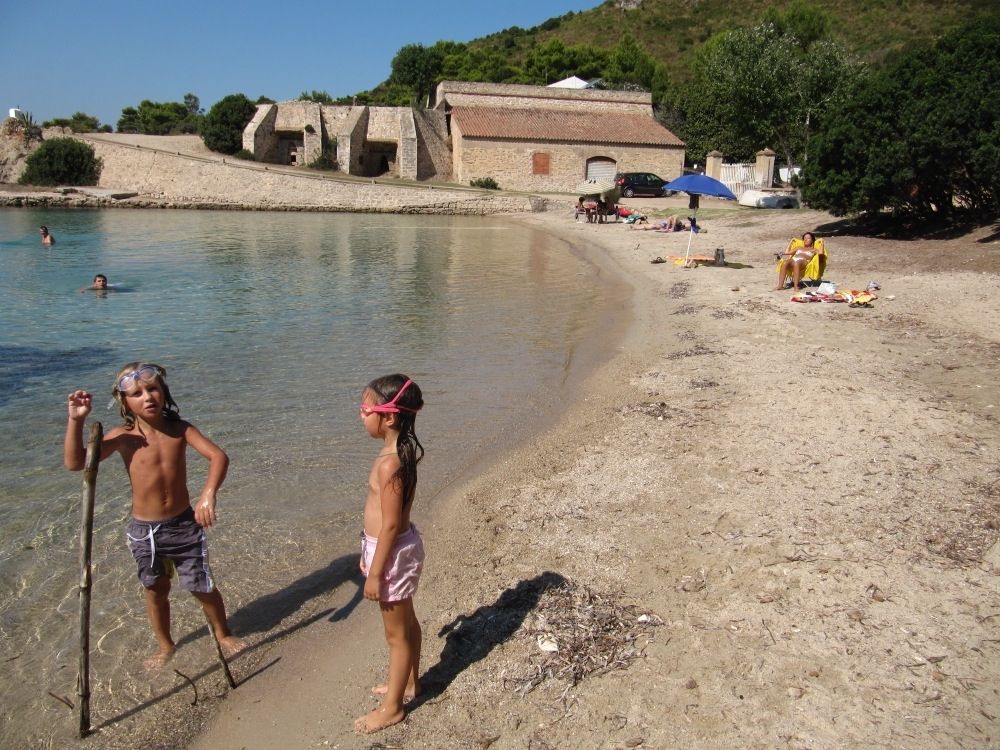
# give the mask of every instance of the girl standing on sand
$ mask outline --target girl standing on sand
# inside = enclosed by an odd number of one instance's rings
[[[360,409],[361,420],[370,437],[382,440],[383,446],[372,465],[364,514],[360,568],[365,577],[364,598],[379,602],[389,654],[388,680],[372,689],[373,694],[383,696],[381,706],[355,720],[355,730],[365,734],[375,732],[399,722],[405,717],[404,704],[420,693],[419,668],[422,633],[413,608],[412,598],[416,591],[424,560],[424,551],[420,535],[409,519],[417,482],[417,465],[425,452],[415,433],[415,417],[423,405],[420,387],[405,375],[395,374],[372,380],[363,391]]]

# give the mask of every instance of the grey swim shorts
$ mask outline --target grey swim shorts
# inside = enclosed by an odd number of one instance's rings
[[[215,589],[209,566],[206,535],[203,528],[195,522],[194,509],[189,506],[182,514],[164,521],[151,522],[132,519],[128,522],[126,532],[129,548],[138,566],[138,577],[143,586],[148,588],[154,585],[158,578],[171,575],[171,568],[176,570],[181,588],[192,592],[208,593]]]

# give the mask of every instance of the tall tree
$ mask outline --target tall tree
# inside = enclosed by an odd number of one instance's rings
[[[987,217],[1000,214],[1000,101],[995,94],[1000,87],[1000,19],[982,18],[941,39],[935,46],[911,51],[853,88],[850,97],[831,115],[817,135],[804,177],[803,197],[812,205],[840,215],[863,212],[876,213],[885,209],[922,218],[947,216],[960,209]]]
[[[760,148],[773,147],[790,166],[805,162],[810,138],[863,69],[839,44],[828,40],[815,41],[804,51],[795,36],[783,32],[772,23],[766,22],[754,27],[724,32],[709,39],[696,56],[693,83],[678,103],[684,114],[684,129],[682,136],[688,145],[690,158],[699,161],[708,151],[719,150],[730,158],[748,159]]]
[[[396,53],[391,64],[391,73],[389,82],[409,86],[414,90],[416,101],[421,104],[430,92],[433,87],[442,68],[443,58],[442,52],[433,46],[429,48],[419,44],[411,44],[403,47]]]
[[[226,154],[233,154],[242,149],[242,137],[243,131],[256,112],[256,105],[243,94],[239,93],[226,96],[214,105],[205,116],[201,132],[204,143],[210,150]]]

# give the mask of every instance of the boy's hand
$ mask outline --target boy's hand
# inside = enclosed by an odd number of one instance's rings
[[[216,499],[214,494],[206,490],[195,505],[195,514],[196,522],[201,526],[205,528],[209,528],[213,526],[217,519],[215,505],[216,507]]]
[[[363,594],[365,599],[373,601],[378,601],[380,597],[380,580],[381,576],[372,576],[370,573],[365,582]]]
[[[81,390],[77,390],[68,395],[68,415],[70,420],[83,420],[91,412],[92,406],[92,397],[88,392]]]

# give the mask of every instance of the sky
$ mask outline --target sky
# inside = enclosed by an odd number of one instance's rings
[[[137,106],[141,100],[182,101],[187,92],[197,95],[204,110],[228,94],[243,93],[253,100],[262,94],[278,101],[297,98],[302,91],[325,90],[336,98],[369,89],[388,78],[392,57],[404,45],[414,43],[430,45],[440,40],[468,41],[515,25],[526,29],[571,11],[588,10],[600,4],[599,0],[510,0],[499,2],[476,0],[368,0],[361,2],[300,0],[293,2],[250,0],[172,0],[168,2],[104,0],[94,3],[77,0],[0,0],[0,118],[13,106],[31,113],[37,123],[81,111],[98,117],[101,122],[115,126],[124,107]]]

